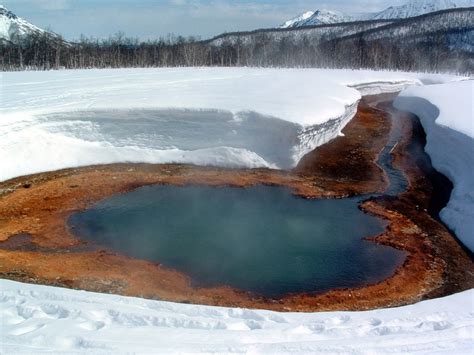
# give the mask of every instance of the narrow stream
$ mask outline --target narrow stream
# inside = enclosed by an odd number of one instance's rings
[[[403,172],[393,166],[393,157],[391,153],[396,147],[402,137],[403,122],[410,118],[413,129],[413,136],[406,148],[412,159],[416,160],[416,165],[421,169],[426,177],[432,185],[431,198],[428,208],[428,213],[439,222],[443,224],[439,216],[440,211],[446,206],[449,201],[453,188],[452,182],[444,175],[438,172],[432,165],[430,157],[425,151],[426,139],[426,135],[418,117],[408,113],[402,112],[392,106],[392,104],[383,99],[379,100],[374,99],[371,103],[371,106],[383,110],[391,116],[391,128],[389,138],[386,145],[381,153],[377,162],[385,171],[389,179],[389,185],[385,192],[377,196],[396,196],[406,191],[409,185],[407,180]]]
[[[398,112],[395,108],[388,109],[385,106],[384,111],[389,114],[391,119],[391,128],[387,143],[379,156],[377,163],[386,173],[389,180],[389,185],[383,195],[396,196],[404,191],[408,188],[408,182],[402,171],[394,167],[392,152],[399,143],[402,137],[402,133],[403,121],[397,118]],[[375,108],[380,109],[380,106],[387,100],[380,100],[382,101],[377,100],[371,101],[370,105]]]

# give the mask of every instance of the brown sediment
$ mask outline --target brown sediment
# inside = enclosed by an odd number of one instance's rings
[[[425,148],[412,143],[415,139],[421,135],[425,138],[425,134],[419,120],[413,115],[400,113],[398,118],[408,123],[403,126],[404,131],[403,138],[393,153],[394,160],[393,164],[405,174],[409,183],[408,189],[395,199],[385,198],[377,200],[378,208],[394,211],[407,217],[422,231],[425,245],[430,245],[430,251],[426,259],[431,265],[438,264],[443,266],[443,274],[442,283],[424,294],[422,298],[433,298],[451,294],[474,287],[474,264],[470,252],[465,250],[451,232],[434,216],[430,215],[428,211],[433,203],[434,189],[433,181],[429,179],[426,173],[426,167],[433,169],[426,153],[424,157],[425,161],[421,158],[415,159],[414,156],[419,156],[418,151]],[[394,241],[390,241],[383,244],[390,245]],[[387,109],[387,103],[384,103],[384,108]]]
[[[386,113],[368,104],[365,98],[360,104],[356,117],[350,121],[343,131],[343,135],[336,138],[329,143],[318,148],[304,156],[295,168],[295,172],[312,180],[316,185],[333,191],[341,195],[359,194],[373,192],[382,192],[387,186],[388,182],[385,172],[376,163],[380,152],[386,144],[391,126],[391,121]]]
[[[234,306],[289,311],[342,310],[359,310],[407,304],[429,297],[439,296],[474,287],[474,267],[470,258],[443,225],[430,216],[426,210],[432,195],[431,183],[410,153],[409,146],[416,131],[416,121],[407,115],[402,115],[404,131],[403,139],[394,151],[395,164],[403,170],[409,182],[409,190],[397,198],[379,198],[366,201],[361,208],[390,222],[383,234],[369,239],[407,252],[406,259],[390,278],[378,283],[355,289],[340,289],[318,294],[293,294],[277,300],[271,300],[227,287],[201,288],[192,287],[190,279],[184,274],[155,263],[135,259],[104,250],[97,250],[78,239],[68,229],[67,220],[70,215],[114,194],[130,191],[141,186],[155,184],[226,186],[246,187],[258,184],[288,186],[296,194],[310,198],[332,198],[365,193],[382,192],[387,186],[387,178],[383,170],[376,165],[377,157],[385,145],[390,130],[389,107],[376,108],[363,101],[356,116],[344,130],[344,135],[317,149],[305,157],[294,171],[288,172],[265,169],[249,170],[235,170],[177,165],[120,164],[72,169],[18,178],[0,184],[0,240],[10,244],[0,243],[0,277],[22,281],[164,300],[225,306]]]

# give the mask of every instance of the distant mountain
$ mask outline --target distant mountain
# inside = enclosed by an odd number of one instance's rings
[[[40,35],[46,34],[51,37],[57,37],[57,35],[46,31],[40,28],[17,16],[2,5],[0,5],[0,43],[5,42],[17,43],[27,36],[35,34]]]
[[[362,20],[400,19],[404,19],[438,11],[455,8],[474,7],[474,0],[409,0],[406,4],[399,6],[392,6],[382,11],[376,13],[356,14],[350,15],[339,12],[323,10],[311,11],[284,23],[280,28],[293,28],[307,26],[340,23]]]
[[[319,25],[349,22],[353,20],[353,18],[340,12],[324,10],[318,10],[314,12],[310,11],[305,13],[284,23],[280,28],[292,28],[306,26]]]
[[[399,6],[392,6],[374,15],[371,19],[395,19],[408,18],[426,14],[432,12],[463,7],[469,7],[474,6],[474,0],[410,0],[405,5]]]
[[[411,0],[402,6],[390,7],[372,16],[372,19],[398,19],[414,17],[428,13],[444,10],[452,8],[469,7],[474,6],[474,0]]]
[[[314,11],[310,11],[303,13],[303,14],[285,22],[284,24],[279,27],[281,28],[287,28],[300,27],[302,23],[312,17],[315,13]]]

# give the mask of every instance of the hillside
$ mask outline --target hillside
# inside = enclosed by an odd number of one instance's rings
[[[390,7],[378,13],[375,14],[370,18],[375,19],[404,19],[418,16],[433,12],[435,12],[449,9],[469,7],[474,6],[474,0],[410,0],[405,4],[400,6]]]
[[[383,26],[393,22],[389,20],[378,20],[374,21],[368,21],[350,22],[334,24],[307,26],[303,28],[297,27],[293,28],[271,29],[262,29],[246,32],[240,32],[228,33],[217,36],[205,42],[214,46],[220,46],[224,44],[248,44],[264,36],[273,41],[311,41],[311,42],[331,39],[342,36],[355,34],[364,31]]]
[[[410,0],[402,6],[391,6],[381,11],[373,13],[355,14],[347,14],[339,12],[324,10],[309,11],[284,23],[280,28],[295,28],[316,25],[332,24],[355,21],[378,20],[390,20],[405,19],[422,15],[433,12],[457,8],[474,7],[474,0]]]
[[[285,22],[280,28],[295,28],[299,27],[308,26],[330,24],[347,22],[354,21],[353,17],[340,12],[324,10],[318,10],[316,11],[310,11],[303,14],[297,17]]]
[[[462,8],[441,11],[401,20],[382,20],[366,21],[285,29],[270,29],[222,35],[207,42],[218,51],[238,51],[241,62],[246,55],[251,58],[245,65],[301,66],[319,67],[384,68],[394,68],[406,70],[449,70],[472,71],[474,67],[474,8]]]
[[[52,34],[30,23],[22,18],[17,16],[2,5],[0,5],[0,42],[10,42],[17,43],[28,36],[36,35],[41,36],[46,34],[52,36]]]

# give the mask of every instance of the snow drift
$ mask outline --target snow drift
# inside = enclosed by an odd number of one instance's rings
[[[474,81],[470,80],[461,82],[413,88],[406,89],[395,101],[395,106],[402,110],[411,111],[419,117],[427,135],[427,144],[425,149],[430,156],[434,167],[449,178],[455,185],[448,205],[442,210],[440,215],[443,221],[454,231],[457,236],[470,250],[474,252],[474,97]]]

